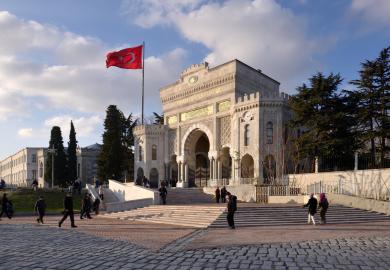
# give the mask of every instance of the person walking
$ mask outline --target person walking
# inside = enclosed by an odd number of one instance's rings
[[[72,194],[68,192],[64,199],[64,210],[63,212],[64,214],[61,220],[59,221],[58,226],[61,227],[62,223],[66,220],[68,216],[70,217],[71,225],[72,228],[76,228],[77,227],[74,222],[74,216],[73,201]]]
[[[4,214],[10,219],[12,218],[13,212],[13,206],[11,201],[7,198],[7,194],[5,192],[1,201],[2,208],[1,206],[0,221],[3,214]]]
[[[314,194],[312,194],[311,193],[310,198],[307,203],[302,207],[308,207],[308,224],[314,223],[312,224],[316,226],[314,216],[316,214],[317,210],[317,204],[318,204],[317,200],[314,196]]]
[[[159,189],[160,199],[161,203],[164,205],[166,204],[167,192],[168,194],[166,187],[163,185],[161,185]]]
[[[229,192],[227,192],[228,199],[227,208],[228,208],[227,219],[228,225],[229,225],[231,229],[235,229],[234,219],[234,215],[237,209],[237,197],[233,195]]]
[[[227,191],[224,185],[221,189],[220,193],[221,197],[221,202],[224,203],[226,202],[226,199]]]
[[[320,212],[321,224],[326,224],[326,213],[328,209],[329,205],[328,201],[325,195],[325,193],[321,193],[320,195],[320,199],[319,206]]]
[[[96,198],[93,204],[93,210],[95,211],[95,215],[98,215],[99,214],[100,200],[99,198]]]
[[[46,205],[44,200],[43,197],[44,196],[39,196],[39,197],[35,204],[34,209],[36,211],[38,215],[37,222],[43,224],[43,218],[45,214]]]
[[[86,193],[84,196],[84,197],[81,202],[80,219],[83,219],[85,215],[88,219],[92,219],[91,215],[90,217],[91,207],[91,198],[89,193]]]
[[[102,184],[101,187],[100,185],[98,191],[99,197],[103,202],[104,198],[104,192]]]
[[[35,178],[32,183],[32,187],[34,191],[37,191],[38,187],[38,182]]]
[[[220,201],[221,193],[219,187],[217,187],[217,190],[216,188],[215,193],[216,203],[219,203]]]

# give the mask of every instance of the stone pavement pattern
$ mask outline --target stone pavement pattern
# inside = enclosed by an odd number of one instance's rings
[[[280,243],[206,249],[186,250],[172,252],[168,250],[152,251],[127,242],[93,236],[74,230],[61,229],[44,226],[12,224],[0,224],[0,248],[1,252],[0,269],[111,269],[205,269],[390,269],[390,237],[376,237],[346,238],[300,242],[301,243]]]

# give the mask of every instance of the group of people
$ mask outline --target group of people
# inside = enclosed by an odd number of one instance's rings
[[[220,203],[220,201],[223,203],[227,202],[226,201],[227,191],[224,185],[220,190],[218,186],[216,190],[215,191],[215,195],[216,203]]]
[[[314,194],[311,194],[309,199],[308,202],[302,207],[308,207],[308,224],[311,224],[316,225],[315,221],[314,216],[317,212],[317,209],[321,210],[320,211],[320,216],[321,220],[320,224],[326,224],[326,213],[329,207],[329,203],[325,195],[325,193],[321,193],[320,195],[320,199],[319,204],[316,198],[315,199]]]
[[[93,200],[92,195],[89,193],[85,193],[85,194],[81,202],[80,217],[80,219],[85,219],[83,218],[92,219],[91,214],[93,210],[97,216],[99,213],[100,202],[101,198],[95,198],[95,200]],[[72,229],[73,228],[77,227],[75,224],[74,218],[74,214],[73,201],[72,193],[67,193],[67,194],[64,199],[64,207],[63,216],[61,220],[59,221],[58,226],[61,227],[63,222],[69,217],[70,219]]]

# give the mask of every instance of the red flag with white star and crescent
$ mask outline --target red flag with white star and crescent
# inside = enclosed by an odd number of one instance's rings
[[[143,45],[138,46],[130,48],[123,49],[119,51],[117,51],[111,52],[107,54],[106,65],[107,68],[114,66],[125,69],[141,69],[143,68],[142,57],[143,49]]]

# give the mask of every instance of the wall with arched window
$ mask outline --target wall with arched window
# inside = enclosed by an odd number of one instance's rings
[[[248,124],[246,124],[244,128],[244,146],[246,146],[250,145],[250,125]]]
[[[156,145],[152,145],[152,160],[157,160],[157,146]]]
[[[271,122],[267,122],[266,127],[266,143],[269,144],[273,144],[273,123]]]
[[[139,147],[139,161],[142,161],[143,159],[143,149],[141,145]]]
[[[43,163],[41,160],[39,163],[39,177],[42,178],[43,178]]]

